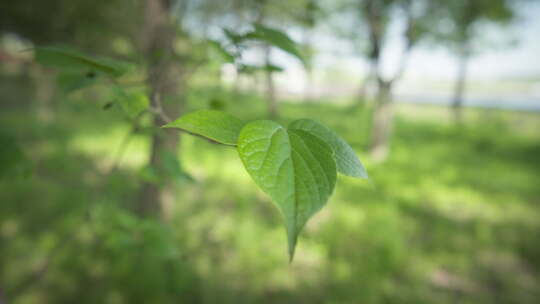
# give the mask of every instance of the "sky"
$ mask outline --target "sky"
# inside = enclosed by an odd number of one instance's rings
[[[517,22],[505,28],[497,27],[488,27],[484,34],[496,46],[486,48],[480,51],[473,59],[470,66],[470,78],[485,79],[508,77],[540,76],[540,1],[530,1],[518,8],[519,18]],[[452,79],[456,72],[456,57],[444,47],[438,47],[431,45],[419,45],[412,53],[407,71],[407,77],[432,77],[444,79]],[[400,58],[403,42],[401,35],[403,31],[403,24],[396,24],[390,30],[389,46],[385,51],[383,59],[383,71],[391,75]],[[323,56],[321,63],[326,66],[331,65],[337,61],[347,61],[350,63],[345,65],[356,71],[365,69],[365,61],[354,56],[344,56],[340,53],[339,57],[330,55]],[[321,51],[328,54],[335,53],[335,48],[347,48],[342,44],[338,44],[332,41],[328,41],[321,45]],[[510,40],[516,40],[515,46],[504,46]]]
[[[540,1],[531,1],[519,9],[518,13],[522,19],[508,28],[491,28],[485,33],[495,39],[502,34],[517,40],[515,46],[500,47],[482,50],[471,62],[470,71],[471,78],[478,79],[540,77]],[[443,79],[452,78],[455,74],[455,56],[445,50],[432,50],[424,47],[417,50],[413,55],[411,63],[415,68],[408,71],[409,75],[419,76],[425,74]]]
[[[540,79],[540,0],[531,0],[519,7],[517,11],[519,17],[517,22],[507,27],[487,27],[483,33],[494,46],[484,48],[474,56],[469,65],[468,76],[471,81],[495,81],[503,79],[517,80],[522,79]],[[405,83],[420,83],[424,80],[450,82],[455,78],[457,65],[455,55],[443,47],[431,45],[419,45],[412,53],[403,79]],[[321,70],[338,68],[353,81],[357,78],[359,84],[367,68],[366,61],[356,54],[348,42],[329,37],[316,36],[315,43],[318,53],[315,63],[316,69]],[[299,63],[293,58],[279,51],[274,51],[273,56],[275,62],[287,68],[285,72],[279,76],[279,83],[287,87],[288,91],[298,91],[305,86],[305,74]],[[400,58],[403,42],[401,35],[404,25],[397,23],[389,31],[389,44],[383,55],[383,73],[391,75],[395,69]],[[296,40],[302,39],[300,34],[292,32],[291,36]],[[540,82],[535,92],[540,99]],[[516,41],[511,45],[509,41]]]

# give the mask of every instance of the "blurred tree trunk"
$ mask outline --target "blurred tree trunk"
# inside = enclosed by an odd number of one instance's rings
[[[388,156],[393,122],[393,99],[392,92],[393,86],[403,75],[406,68],[411,50],[418,40],[414,27],[415,21],[411,12],[410,2],[404,2],[404,8],[407,19],[405,33],[404,31],[405,44],[401,60],[393,77],[383,78],[380,69],[381,51],[383,40],[384,26],[383,15],[385,14],[378,10],[376,4],[373,0],[367,2],[365,9],[368,17],[368,24],[371,49],[370,57],[372,77],[376,79],[377,87],[377,94],[375,104],[371,134],[370,153],[373,158],[378,161],[382,161]]]
[[[46,122],[50,122],[54,117],[53,104],[56,91],[56,81],[54,77],[51,77],[51,73],[46,71],[43,67],[39,66],[31,66],[30,68],[33,75],[35,86],[35,100],[37,104],[37,116],[41,121]]]
[[[467,68],[470,56],[469,50],[467,44],[463,43],[460,47],[458,62],[458,72],[455,85],[454,91],[454,95],[452,101],[452,109],[454,118],[454,122],[460,126],[463,122],[463,105],[467,75]]]
[[[265,86],[265,90],[267,106],[268,116],[271,118],[278,118],[278,107],[277,100],[275,94],[275,85],[273,76],[273,72],[268,68],[264,70]],[[265,11],[267,0],[259,0],[257,3],[257,15],[254,23],[263,24],[265,17]],[[271,63],[271,49],[270,45],[266,44],[263,47],[263,56],[264,64],[269,67]]]
[[[311,102],[314,96],[314,82],[313,49],[313,28],[305,28],[303,35],[303,41],[306,57],[306,62],[304,65],[304,69],[306,80],[304,90],[304,102]]]
[[[314,84],[314,61],[315,57],[314,38],[315,31],[319,17],[321,16],[322,9],[319,5],[318,0],[307,0],[305,4],[303,17],[301,14],[300,16],[300,20],[304,27],[303,36],[303,51],[305,60],[303,65],[305,73],[304,102],[309,102],[313,101],[313,98],[316,98]]]
[[[389,144],[392,126],[393,116],[392,88],[393,82],[391,81],[386,81],[379,79],[378,82],[378,92],[377,92],[375,108],[373,115],[373,119],[371,135],[370,153],[375,160],[383,160],[388,156],[389,150]]]
[[[380,71],[381,46],[384,33],[384,28],[383,13],[375,0],[369,0],[364,3],[364,13],[366,18],[368,29],[370,48],[368,56],[370,64],[370,76],[377,80],[377,96],[376,96],[371,129],[370,148],[370,154],[377,159],[383,159],[388,153],[388,140],[392,116],[391,113],[391,82],[386,82],[382,77]],[[367,85],[368,77],[364,81],[363,86]]]
[[[401,78],[405,69],[412,44],[408,43],[401,58],[401,61],[395,76],[389,79],[384,79],[381,74],[378,68],[379,63],[379,59],[378,55],[374,64],[373,75],[372,77],[376,79],[377,87],[377,94],[375,100],[375,106],[373,114],[373,118],[371,134],[370,153],[373,158],[378,161],[385,160],[389,154],[390,147],[390,139],[392,130],[393,118],[393,98],[392,93],[394,84]]]
[[[366,104],[367,95],[368,85],[369,87],[369,82],[371,78],[370,72],[368,72],[368,73],[364,78],[362,81],[362,83],[359,90],[358,91],[357,100],[357,104],[361,106]]]
[[[278,105],[277,100],[275,94],[275,85],[274,80],[273,73],[268,67],[265,71],[266,95],[268,114],[270,118],[277,118],[279,114],[278,113]],[[268,44],[264,48],[264,57],[266,66],[269,67],[271,63],[270,58],[271,48]]]
[[[306,81],[304,89],[304,102],[310,103],[314,101],[318,96],[318,95],[315,91],[314,80],[314,76],[313,67],[305,67],[305,73]]]
[[[358,92],[357,101],[358,105],[365,105],[367,101],[368,95],[367,96],[369,86],[372,81],[373,80],[376,69],[376,67],[378,64],[371,61],[369,65],[369,67],[368,71],[363,80],[360,88]]]
[[[162,168],[162,157],[165,150],[177,154],[179,143],[179,136],[177,132],[164,131],[158,128],[168,121],[166,117],[176,117],[180,115],[182,108],[182,102],[172,103],[162,103],[167,93],[167,88],[171,87],[172,60],[173,52],[172,46],[175,36],[175,29],[169,17],[169,0],[145,0],[144,22],[141,39],[141,45],[147,66],[147,84],[150,90],[149,97],[151,109],[160,114],[155,114],[152,122],[154,130],[150,139],[150,155],[149,164],[154,171]],[[155,183],[146,181],[142,184],[135,208],[137,213],[141,216],[159,217],[162,208],[162,197],[167,191]]]

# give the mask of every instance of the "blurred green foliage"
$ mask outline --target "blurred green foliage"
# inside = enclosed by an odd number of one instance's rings
[[[234,148],[218,147],[199,138],[182,136],[179,151],[164,150],[158,166],[148,166],[149,135],[154,133],[150,115],[141,115],[148,106],[145,66],[111,86],[102,68],[83,65],[76,71],[53,72],[26,61],[16,52],[1,53],[0,91],[0,303],[462,303],[539,303],[540,294],[540,114],[467,109],[465,126],[453,127],[444,108],[425,106],[399,106],[392,142],[392,154],[385,163],[373,163],[360,152],[366,150],[372,111],[371,105],[348,107],[331,100],[302,104],[295,100],[282,103],[280,123],[287,124],[300,117],[318,120],[342,135],[366,161],[373,184],[341,176],[326,209],[317,214],[306,227],[293,264],[289,264],[280,215],[267,196],[257,189],[244,169]],[[222,63],[234,61],[231,51],[222,46],[212,28],[231,28],[243,33],[264,10],[267,29],[312,27],[335,1],[289,0],[277,1],[200,1],[168,1],[176,27],[173,59],[176,69],[189,70],[188,87],[172,85],[179,92],[163,98],[164,105],[186,101],[185,111],[209,108],[227,111],[244,120],[265,119],[264,98],[244,90],[228,90],[220,81]],[[139,53],[145,9],[142,1],[122,0],[42,0],[0,1],[0,37],[17,41],[23,46],[66,44],[85,50],[85,54],[105,54],[139,63],[144,62]],[[175,180],[172,193],[164,191],[164,221],[134,216],[133,204],[144,181],[162,185],[165,180]],[[260,40],[276,44],[293,55],[303,50],[279,34],[264,29]],[[358,16],[358,10],[348,9],[346,15],[334,15],[360,41],[361,19],[348,19],[349,13]],[[239,65],[238,71],[256,75],[258,65]],[[430,14],[428,20],[460,20],[449,15]],[[237,45],[241,36],[226,30],[224,35]],[[213,61],[206,56],[209,45],[221,58]],[[469,1],[436,1],[441,4],[462,4]],[[58,87],[71,94],[54,92],[56,75]],[[79,63],[93,57],[74,55]],[[278,71],[281,67],[265,65],[267,71]],[[422,30],[439,28],[418,23]],[[103,80],[108,86],[94,86],[97,80]],[[445,13],[463,13],[458,7]]]
[[[303,235],[293,265],[287,262],[285,239],[278,214],[267,197],[255,187],[239,161],[235,150],[216,146],[200,138],[182,136],[181,167],[193,176],[194,182],[177,184],[174,205],[167,206],[168,220],[164,222],[137,218],[130,210],[145,162],[146,136],[135,133],[117,170],[104,180],[103,173],[111,163],[129,124],[118,119],[119,107],[105,111],[97,104],[85,101],[85,93],[59,100],[53,120],[40,120],[23,108],[12,107],[0,113],[0,120],[34,167],[33,174],[25,179],[2,179],[0,186],[0,281],[7,298],[21,290],[14,303],[379,303],[536,303],[539,297],[540,247],[537,241],[540,236],[539,114],[469,110],[469,124],[461,129],[452,126],[441,107],[400,106],[393,142],[393,153],[387,162],[380,164],[366,162],[374,185],[342,176],[326,209],[315,216]],[[352,109],[335,105],[284,103],[282,124],[301,116],[316,119],[336,130],[359,152],[364,150],[371,111],[367,108]],[[229,111],[245,120],[261,116],[263,104],[257,96],[221,92]],[[188,96],[189,110],[204,108],[217,92],[201,87]]]

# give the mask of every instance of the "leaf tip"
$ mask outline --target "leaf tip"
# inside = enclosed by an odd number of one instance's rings
[[[371,180],[368,174],[365,170],[361,170],[363,171],[356,173],[358,174],[350,175],[349,176],[356,178],[363,179],[367,179],[369,181]]]
[[[292,263],[294,259],[295,251],[295,245],[292,245],[292,248],[290,245],[288,250],[289,260],[289,264],[293,264]]]
[[[294,232],[291,232],[287,231],[288,237],[288,247],[289,263],[292,263],[294,258],[296,246],[297,242],[298,234]]]

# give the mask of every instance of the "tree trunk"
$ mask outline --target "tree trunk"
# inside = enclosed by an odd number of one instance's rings
[[[278,107],[276,98],[275,93],[275,87],[274,83],[273,74],[269,69],[265,69],[264,73],[265,83],[265,88],[264,88],[266,96],[267,108],[269,118],[278,118]],[[260,0],[256,2],[258,6],[257,9],[257,15],[255,19],[255,23],[262,24],[265,18],[267,0]],[[267,44],[264,45],[262,50],[263,52],[264,63],[268,68],[271,63],[270,59],[271,51],[271,46]]]
[[[458,68],[458,72],[455,85],[454,94],[452,101],[452,109],[455,123],[459,125],[462,124],[463,120],[462,114],[465,89],[469,56],[466,45],[463,45],[459,57]]]
[[[272,71],[266,68],[265,72],[266,90],[266,95],[268,114],[270,118],[277,118],[279,114],[278,113],[278,105],[277,100],[275,94],[275,85]],[[267,45],[264,50],[265,61],[267,68],[270,64],[270,59],[271,47]]]
[[[357,99],[357,104],[361,106],[366,104],[367,95],[368,85],[369,87],[369,82],[371,78],[371,74],[367,74],[364,78],[362,82],[361,86],[358,92]]]
[[[31,71],[35,85],[35,99],[38,119],[44,122],[49,122],[54,119],[53,103],[56,91],[56,87],[55,78],[49,73],[40,66],[30,66]]]
[[[383,6],[379,5],[378,1],[371,0],[365,2],[364,10],[366,15],[371,47],[369,55],[372,77],[376,79],[377,87],[377,93],[372,125],[371,134],[370,153],[374,160],[381,161],[387,158],[389,153],[391,132],[392,132],[393,114],[392,89],[394,83],[402,77],[406,67],[411,50],[417,40],[413,30],[414,19],[411,13],[410,2],[405,2],[405,6],[407,18],[406,30],[404,36],[406,43],[400,63],[395,74],[392,78],[383,79],[381,74],[380,67],[381,51],[384,41],[385,23],[384,21],[385,11]]]
[[[358,105],[365,105],[367,100],[368,94],[368,89],[370,84],[374,78],[374,75],[378,65],[378,58],[374,60],[370,60],[369,67],[367,74],[366,74],[362,83],[359,91],[358,92],[357,100]]]
[[[307,67],[307,66],[303,69],[305,69],[306,80],[304,90],[304,102],[309,103],[313,102],[317,97],[317,95],[314,91],[314,78],[313,67]]]
[[[373,115],[373,121],[371,135],[370,153],[374,160],[380,161],[384,160],[388,156],[393,116],[393,107],[391,91],[392,87],[392,82],[382,80],[378,80],[378,90],[375,109]]]
[[[149,99],[152,108],[170,117],[177,117],[181,111],[181,102],[174,104],[162,103],[162,99],[167,93],[167,88],[171,87],[170,83],[172,68],[172,46],[175,35],[175,31],[169,19],[168,8],[168,0],[146,0],[145,15],[145,21],[142,33],[142,48],[146,58],[148,74],[147,81],[150,90]],[[175,154],[178,150],[179,138],[177,132],[165,131],[159,128],[166,122],[163,115],[155,115],[152,122],[154,130],[150,139],[150,151],[149,164],[152,169],[157,170],[162,169],[161,159],[165,150]],[[135,208],[138,215],[145,217],[158,217],[162,210],[162,197],[164,190],[158,184],[151,182],[143,182]]]
[[[304,65],[305,78],[304,95],[304,102],[311,102],[314,97],[314,68],[313,63],[314,57],[312,49],[313,47],[313,31],[310,27],[304,30],[303,37],[303,41],[306,51],[307,55],[306,62]]]

